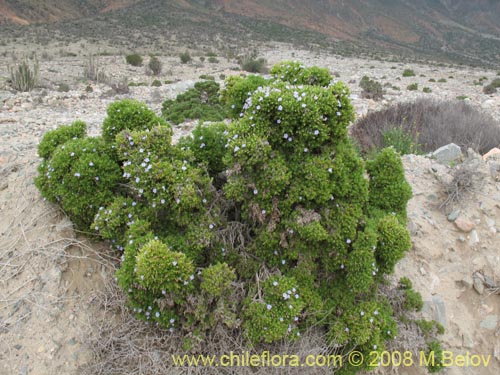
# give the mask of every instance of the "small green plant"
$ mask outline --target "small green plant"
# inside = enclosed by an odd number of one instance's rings
[[[448,81],[444,78],[441,78],[436,82],[441,83],[445,83]]]
[[[90,93],[92,93],[94,91],[91,85],[87,85],[85,89],[85,92]]]
[[[152,88],[153,87],[160,87],[162,84],[160,80],[156,79],[151,83]]]
[[[134,53],[135,54],[130,54],[126,56],[126,60],[127,64],[136,67],[142,66],[143,62],[143,58],[138,54]]]
[[[435,373],[439,372],[443,370],[443,350],[440,341],[433,341],[428,344],[428,349],[426,353],[426,358],[430,358],[430,362],[427,366],[429,373]]]
[[[160,60],[155,56],[151,56],[149,61],[148,66],[149,70],[151,71],[153,75],[157,76],[161,74],[162,70],[162,64]]]
[[[219,63],[219,60],[215,57],[211,56],[209,57],[208,58],[208,62],[211,63]]]
[[[37,60],[35,59],[32,67],[29,63],[28,59],[25,59],[14,67],[9,66],[8,68],[10,75],[11,84],[13,88],[18,91],[25,92],[30,91],[34,89],[38,83],[39,75],[39,65]]]
[[[431,78],[430,77],[429,82],[435,82],[437,81],[433,78]]]
[[[418,141],[413,135],[408,133],[401,127],[395,127],[391,129],[386,131],[382,135],[383,147],[392,147],[398,152],[403,155],[408,154],[419,154]]]
[[[179,56],[182,64],[185,64],[191,61],[191,57],[189,53],[189,52],[186,51],[182,53]]]
[[[413,83],[407,86],[407,90],[411,91],[415,91],[418,90],[418,83]]]
[[[469,99],[469,97],[465,95],[460,95],[455,98],[458,100],[465,100]]]
[[[432,89],[428,87],[423,87],[422,91],[425,93],[431,93],[432,91]]]
[[[406,277],[404,277],[399,280],[400,289],[404,290],[405,295],[404,297],[405,299],[403,303],[403,307],[408,311],[421,311],[423,305],[423,301],[420,293],[416,292],[413,288],[412,282]],[[426,322],[428,321],[423,321]]]
[[[415,76],[415,72],[411,69],[405,69],[402,74],[403,77],[411,77]]]

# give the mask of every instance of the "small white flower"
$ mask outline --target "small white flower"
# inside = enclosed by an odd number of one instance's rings
[[[364,316],[365,315],[364,311],[361,311],[360,314],[362,316]]]
[[[73,175],[76,177],[80,177],[81,176],[80,173],[77,172]]]
[[[187,169],[185,165],[184,165],[180,168],[184,171]]]
[[[201,143],[200,148],[204,148],[205,146],[205,144],[203,143]]]
[[[267,304],[266,308],[268,309],[266,310],[271,310],[272,306],[273,305]]]
[[[289,136],[286,132],[283,136],[284,139],[287,139]]]
[[[332,171],[332,168],[328,168],[328,172],[331,173],[332,173],[333,169]]]
[[[239,146],[235,146],[233,151],[236,152],[240,150],[240,147]]]
[[[214,227],[213,223],[212,225],[211,223],[209,226],[209,229],[213,229]]]
[[[172,264],[174,267],[177,266],[178,262],[177,261],[173,261]]]
[[[73,157],[75,154],[74,152],[70,152],[72,153],[69,155]]]
[[[351,242],[351,239],[348,238],[346,241],[347,244],[351,244],[352,240]]]
[[[256,189],[254,189],[253,192],[254,195],[257,195],[258,194],[258,190]]]
[[[173,319],[170,319],[169,323],[170,321],[170,324],[174,324],[175,323],[175,319],[171,318]]]
[[[93,162],[89,162],[89,166],[94,166],[94,163]]]
[[[158,312],[155,313],[156,318],[159,318],[160,317],[160,313]]]
[[[262,210],[261,213],[263,215],[267,214],[266,213],[266,210]]]
[[[282,111],[283,109],[284,108],[280,105],[279,104],[278,111]]]
[[[278,102],[282,102],[282,98],[280,96],[278,99]]]
[[[138,183],[140,182],[140,178],[138,177],[136,177],[135,182]]]
[[[276,282],[275,280],[273,283],[273,286],[277,286],[278,284],[277,280]]]
[[[306,108],[307,105],[304,103],[302,104],[302,108]]]
[[[304,153],[306,153],[310,150],[308,148],[304,148]]]
[[[286,260],[282,260],[281,262],[284,266],[286,264]]]
[[[315,129],[317,130],[314,130],[314,134],[315,136],[319,135],[319,130]]]

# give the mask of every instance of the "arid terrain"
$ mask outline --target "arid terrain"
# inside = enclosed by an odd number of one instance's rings
[[[89,83],[82,78],[86,56],[52,57],[40,60],[40,87],[28,93],[17,93],[10,90],[7,80],[10,57],[0,61],[0,374],[68,375],[81,373],[81,366],[94,363],[93,348],[88,344],[100,333],[96,323],[103,314],[101,301],[107,285],[112,284],[118,254],[74,231],[70,222],[54,205],[44,202],[33,183],[39,161],[36,148],[44,132],[79,119],[88,123],[91,135],[98,135],[108,104],[127,96],[143,101],[159,113],[163,99],[173,98],[194,84],[202,74],[210,74],[222,83],[221,77],[238,74],[236,61],[220,57],[218,63],[200,62],[198,57],[188,64],[180,64],[178,56],[158,56],[163,63],[160,88],[150,86],[154,78],[145,74],[144,67],[127,66],[123,55],[99,56],[99,65],[113,81],[144,82],[145,86],[133,86],[128,94],[118,94],[105,84]],[[473,152],[446,166],[427,156],[403,156],[406,176],[413,189],[413,197],[408,205],[409,228],[414,246],[398,265],[395,277],[408,276],[425,301],[423,316],[441,322],[446,330],[442,338],[444,348],[455,352],[492,356],[487,367],[452,367],[443,372],[451,375],[468,374],[483,375],[500,373],[500,204],[500,156],[493,156],[486,161]],[[461,97],[500,120],[500,94],[487,95],[474,82],[485,76],[488,82],[498,77],[496,70],[433,64],[426,65],[365,60],[292,49],[286,44],[269,44],[258,53],[267,59],[269,65],[287,59],[297,59],[304,63],[328,68],[350,87],[352,101],[358,116],[397,101],[408,101],[420,96],[453,99]],[[446,196],[444,187],[451,179],[455,169],[470,164],[475,171],[474,189],[452,206],[440,207]],[[384,101],[377,102],[362,98],[358,82],[365,74],[387,85]],[[174,139],[190,132],[195,122],[189,122],[174,127]],[[401,374],[426,374],[424,367],[394,369]],[[415,70],[416,77],[402,77],[402,71],[407,68]],[[419,83],[419,91],[408,91],[405,87],[414,82]],[[61,84],[69,85],[67,93],[60,90]],[[421,87],[429,87],[432,93],[422,93]],[[8,54],[7,47],[0,51]]]

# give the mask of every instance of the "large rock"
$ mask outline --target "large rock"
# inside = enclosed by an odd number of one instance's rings
[[[487,317],[480,322],[480,327],[487,330],[495,330],[496,327],[498,323],[499,318],[495,315],[488,315]]]
[[[436,159],[439,163],[446,164],[459,160],[463,156],[460,147],[453,143],[449,144],[441,147],[432,153],[431,156]]]

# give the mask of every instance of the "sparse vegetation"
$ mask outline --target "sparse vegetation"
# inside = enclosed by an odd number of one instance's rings
[[[410,136],[418,150],[425,152],[431,152],[442,146],[453,142],[465,150],[469,147],[481,153],[485,153],[500,143],[500,126],[491,116],[475,108],[463,101],[442,101],[430,99],[419,99],[411,102],[399,103],[378,111],[370,113],[358,120],[354,126],[352,134],[362,148],[364,153],[380,149],[384,146],[383,134],[393,129],[399,129]]]
[[[492,94],[496,93],[498,88],[500,88],[500,80],[499,78],[495,78],[497,79],[492,80],[492,82],[483,88],[483,92],[486,94]]]
[[[12,88],[18,91],[25,92],[31,91],[35,88],[38,83],[39,75],[39,66],[38,62],[35,57],[33,62],[33,66],[30,65],[29,60],[26,58],[23,60],[14,67],[10,66],[8,68],[10,75],[10,79]]]
[[[251,58],[243,60],[241,66],[242,70],[252,73],[265,73],[266,71],[266,61],[264,58],[260,58],[256,59],[254,58]]]
[[[422,91],[425,93],[431,93],[432,91],[432,89],[428,87],[423,87]]]
[[[151,86],[156,87],[160,87],[162,84],[160,80],[156,79],[151,83]]]

